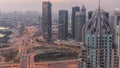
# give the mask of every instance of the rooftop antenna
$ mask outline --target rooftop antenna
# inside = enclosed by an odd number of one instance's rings
[[[101,6],[101,0],[99,0],[99,3],[98,8],[99,12],[100,12]]]

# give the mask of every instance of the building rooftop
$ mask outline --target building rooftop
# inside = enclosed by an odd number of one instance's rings
[[[110,25],[110,21],[106,18],[105,13],[106,12],[102,9],[100,9],[96,10],[93,14],[92,17],[86,25],[88,26],[86,26],[86,30],[88,33],[95,34],[100,34],[98,33],[107,34],[112,33],[112,30]]]

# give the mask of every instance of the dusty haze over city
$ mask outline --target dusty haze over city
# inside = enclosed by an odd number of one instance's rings
[[[85,4],[86,8],[89,10],[95,10],[96,9],[98,4],[98,0],[0,0],[0,10],[3,11],[7,12],[16,11],[29,11],[27,10],[37,11],[41,12],[41,8],[42,4],[41,6],[42,1],[51,1],[53,5],[53,12],[56,12],[60,9],[64,9],[71,10],[71,7],[74,6],[82,6],[80,5]],[[119,5],[120,1],[120,0],[101,0],[102,2],[102,7],[104,7],[104,9],[108,11],[112,11],[116,8],[120,8],[120,3]]]

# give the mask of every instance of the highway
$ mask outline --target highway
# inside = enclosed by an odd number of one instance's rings
[[[40,43],[35,41],[35,38],[33,38],[34,33],[33,35],[34,32],[35,34],[35,29],[32,30],[31,28],[32,28],[32,26],[29,30],[24,30],[28,32],[24,32],[26,33],[20,37],[16,37],[16,40],[15,38],[11,44],[13,45],[11,47],[5,48],[1,48],[0,51],[3,50],[7,50],[12,49],[20,51],[19,52],[17,56],[14,58],[17,59],[20,57],[20,68],[35,68],[34,60],[34,56],[36,55],[45,53],[46,51],[50,52],[48,51],[55,52],[71,52],[76,51],[74,52],[79,52],[79,48],[74,47],[72,46],[68,46],[63,44],[61,45],[62,44],[57,44],[44,42],[40,42]],[[33,50],[34,49],[32,48],[39,47],[42,46],[43,46],[48,49],[46,49],[42,48],[44,49]],[[28,53],[28,50],[32,50],[30,53]]]

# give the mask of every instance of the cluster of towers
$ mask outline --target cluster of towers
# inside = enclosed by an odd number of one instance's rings
[[[71,23],[71,28],[70,32],[71,36],[69,37],[68,22],[69,17],[67,16],[69,15],[67,10],[61,10],[59,11],[58,30],[58,39],[63,40],[68,40],[68,38],[72,38],[73,39],[79,42],[85,42],[86,45],[83,51],[79,56],[79,60],[78,67],[81,68],[118,68],[119,66],[119,58],[118,53],[119,49],[119,45],[116,45],[115,40],[115,27],[113,25],[114,22],[110,21],[109,14],[109,13],[100,8],[100,5],[97,10],[88,12],[88,19],[86,16],[86,9],[84,5],[83,5],[80,10],[80,7],[74,7],[72,8]],[[49,2],[43,2],[43,8],[42,19],[43,37],[48,41],[50,41],[52,37],[52,24],[51,7],[51,3]]]
[[[72,12],[70,22],[71,20],[71,27],[69,30],[69,24],[70,26],[69,21],[69,15],[68,10],[59,10],[58,19],[58,23],[57,21],[58,26],[58,30],[57,34],[58,32],[57,37],[58,37],[57,39],[61,40],[65,40],[72,39],[78,42],[85,42],[85,36],[83,28],[84,28],[86,22],[92,17],[93,13],[93,11],[88,12],[88,19],[86,13],[86,9],[84,5],[81,7],[81,10],[79,6],[73,7],[72,8]],[[44,1],[42,3],[42,26],[43,38],[47,41],[51,41],[52,39],[52,12],[51,8],[52,10],[52,6],[51,2],[47,1],[48,2]],[[104,12],[104,15],[108,18],[109,18],[109,14],[108,12]]]
[[[70,34],[70,38],[75,39],[77,41],[82,42],[82,30],[83,26],[86,22],[86,9],[84,5],[83,5],[81,9],[79,8],[81,7],[74,7],[72,8],[71,21],[71,27]],[[42,22],[43,36],[46,41],[50,41],[52,38],[52,9],[51,11],[52,4],[48,1],[47,3],[46,1],[42,3],[42,9],[43,7],[42,14]],[[69,17],[68,17],[69,15],[68,10],[59,10],[58,25],[58,39],[61,40],[68,40],[69,36],[69,32],[68,28],[69,24]]]
[[[69,33],[68,30],[68,11],[66,10],[60,10],[59,13],[59,18],[58,33],[58,39],[63,40],[68,40],[68,38],[71,38],[77,41],[82,42],[82,29],[84,25],[86,22],[86,9],[84,5],[83,5],[81,9],[79,9],[81,8],[77,6],[72,8],[71,21],[71,28],[70,35],[72,36],[68,37],[69,36],[68,33]]]

